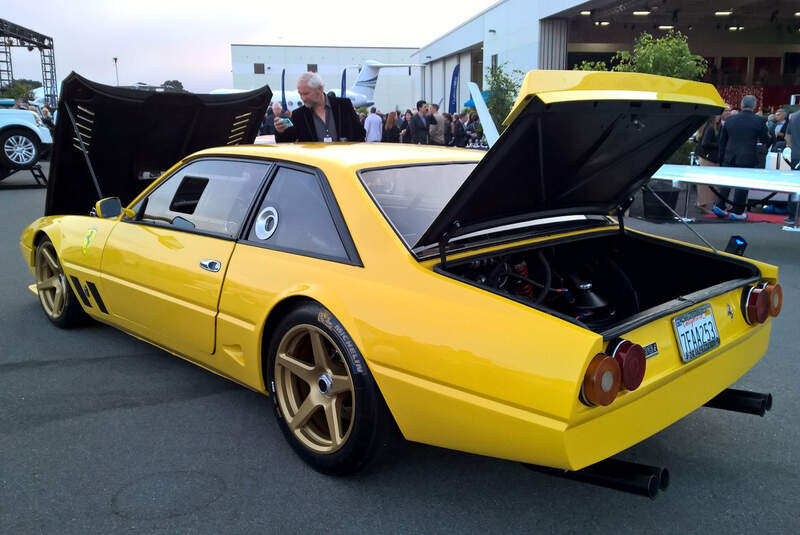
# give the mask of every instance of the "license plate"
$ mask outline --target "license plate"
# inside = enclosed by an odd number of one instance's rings
[[[672,319],[681,354],[681,358],[684,363],[689,362],[710,350],[720,346],[720,340],[710,303],[691,310]]]

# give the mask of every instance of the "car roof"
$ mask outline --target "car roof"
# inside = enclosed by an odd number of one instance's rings
[[[226,147],[217,147],[193,153],[192,157],[220,155],[221,156],[245,156],[290,161],[325,169],[332,167],[354,170],[395,165],[464,161],[479,161],[486,152],[477,150],[443,147],[390,143],[279,143],[268,145],[245,145]]]

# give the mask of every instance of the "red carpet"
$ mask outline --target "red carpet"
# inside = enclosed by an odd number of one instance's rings
[[[787,216],[787,214],[773,214],[759,213],[747,212],[748,216],[748,222],[765,222],[783,225],[783,221]],[[726,219],[720,218],[713,214],[705,214],[704,217],[706,218],[723,221]]]

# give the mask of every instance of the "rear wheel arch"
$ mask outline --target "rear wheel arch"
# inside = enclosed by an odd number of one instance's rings
[[[379,451],[400,436],[397,425],[356,342],[336,315],[319,301],[307,296],[291,296],[278,303],[270,312],[267,318],[262,338],[262,373],[267,393],[271,396],[279,426],[294,450],[316,470],[329,474],[341,475],[357,471],[372,459]],[[308,361],[309,336],[313,338],[315,332],[327,342],[327,364],[321,364],[315,348],[313,362]],[[321,394],[316,392],[314,377],[309,379],[307,370],[296,371],[296,364],[278,366],[276,356],[285,352],[290,355],[289,359],[313,368],[311,374],[321,373],[319,380]],[[345,365],[350,394],[338,387],[329,394],[324,388],[323,380],[328,377],[328,386],[340,383],[344,374],[336,364]],[[325,416],[319,421],[309,420],[311,412],[325,406],[326,396],[335,398],[332,405],[323,411]],[[338,420],[345,434],[336,438],[331,417]],[[297,423],[291,423],[303,413],[306,418]],[[310,402],[316,409],[303,409]],[[329,438],[325,436],[324,429],[331,429]],[[315,420],[323,413],[315,412]]]
[[[268,372],[266,362],[268,359],[268,347],[276,328],[283,317],[287,315],[290,311],[305,304],[317,304],[324,306],[314,299],[301,295],[296,295],[287,297],[278,303],[271,309],[264,322],[261,339],[261,373],[264,383],[266,391],[271,394],[268,381]]]

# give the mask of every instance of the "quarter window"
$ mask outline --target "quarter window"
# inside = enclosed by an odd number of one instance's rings
[[[262,163],[227,160],[201,160],[189,164],[167,179],[135,207],[136,220],[187,230],[191,229],[223,235],[229,237],[236,237],[247,214],[248,209],[270,165]]]
[[[256,218],[248,236],[249,241],[265,245],[273,248],[315,256],[330,257],[336,259],[347,260],[347,255],[315,174],[290,168],[279,168],[258,211]]]

